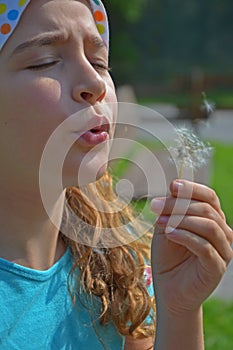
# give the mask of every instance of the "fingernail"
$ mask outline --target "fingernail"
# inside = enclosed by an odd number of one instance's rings
[[[167,226],[169,227],[166,227],[165,232],[166,234],[170,234],[174,232],[175,232],[175,228],[171,226]]]
[[[152,211],[157,212],[157,213],[162,211],[162,210],[164,206],[164,201],[159,199],[153,199],[151,202],[151,207]]]
[[[176,193],[178,193],[184,186],[185,185],[181,182],[177,181],[174,183],[173,191]]]

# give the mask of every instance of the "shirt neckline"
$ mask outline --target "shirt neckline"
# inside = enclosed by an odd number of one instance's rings
[[[41,281],[49,279],[63,267],[71,261],[71,252],[69,248],[67,248],[67,249],[60,259],[55,262],[49,269],[45,270],[38,270],[23,266],[16,263],[11,262],[2,258],[0,258],[0,270],[4,270],[20,276],[22,277],[29,278],[35,280]]]

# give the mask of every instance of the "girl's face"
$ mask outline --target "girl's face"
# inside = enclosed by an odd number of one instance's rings
[[[29,186],[38,183],[38,173],[41,156],[47,141],[55,129],[71,115],[88,107],[90,112],[85,121],[85,114],[80,113],[80,122],[75,126],[76,130],[67,130],[66,138],[73,137],[73,133],[85,129],[85,124],[91,126],[90,122],[105,123],[110,124],[110,131],[107,127],[107,135],[103,133],[103,141],[112,136],[115,117],[113,112],[104,115],[102,106],[110,102],[116,102],[115,89],[108,71],[108,52],[97,30],[92,13],[86,1],[64,0],[32,0],[28,6],[14,32],[0,53],[0,140],[1,148],[0,152],[2,184],[6,184],[18,182],[23,186]],[[109,150],[108,142],[102,142],[96,135],[101,131],[95,131],[92,136],[89,132],[75,142],[67,155],[63,171],[65,186],[77,185],[77,171],[86,154],[97,144],[99,150],[86,161],[85,168],[87,172],[94,172],[97,165],[106,163]]]

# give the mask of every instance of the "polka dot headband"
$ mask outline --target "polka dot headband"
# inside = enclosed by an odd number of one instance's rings
[[[13,32],[17,25],[25,9],[31,0],[0,0],[0,51],[4,45]],[[96,23],[97,28],[105,44],[108,49],[109,43],[109,31],[107,15],[104,6],[100,0],[90,0],[94,18]]]

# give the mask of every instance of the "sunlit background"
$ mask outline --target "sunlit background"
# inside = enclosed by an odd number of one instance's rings
[[[229,225],[233,226],[233,47],[232,43],[233,27],[233,0],[188,0],[184,1],[176,0],[105,0],[110,19],[111,36],[110,49],[110,64],[112,68],[112,73],[117,89],[119,100],[125,102],[135,102],[149,107],[159,112],[176,126],[185,125],[193,129],[203,139],[210,142],[213,148],[213,155],[204,170],[198,174],[196,180],[207,184],[215,189],[219,196]],[[227,276],[215,293],[205,304],[205,318],[206,350],[233,350],[233,268],[230,266]],[[159,125],[154,117],[149,119],[141,115],[141,126],[148,122],[150,127],[158,130]],[[158,145],[145,136],[141,141],[159,155]],[[123,171],[118,167],[117,172],[123,177]]]

